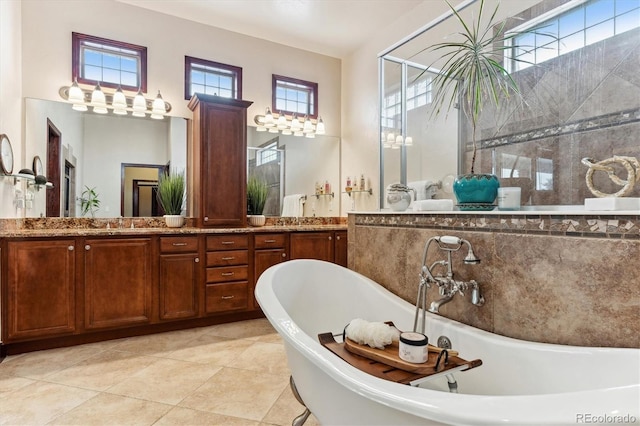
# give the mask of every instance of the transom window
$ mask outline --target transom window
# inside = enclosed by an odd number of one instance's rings
[[[407,95],[407,111],[426,105],[432,102],[432,78],[425,73],[424,75],[407,86],[406,97]],[[390,94],[385,97],[385,113],[382,125],[389,128],[399,128],[401,120],[402,106],[401,92],[399,90]]]
[[[242,99],[242,68],[234,66],[196,58],[185,56],[185,99],[190,99],[195,93],[199,93],[209,95],[215,95],[228,98]]]
[[[318,84],[311,82],[282,76],[276,75],[272,75],[272,108],[273,112],[295,115],[302,117],[307,116],[311,118],[317,118],[318,114]]]
[[[257,166],[263,165],[270,162],[278,160],[278,138],[271,141],[261,146],[261,147],[257,154],[256,161]]]
[[[512,54],[514,58],[526,62],[511,61],[512,71],[517,71],[584,47],[633,29],[640,27],[640,3],[636,0],[590,0],[585,2],[575,1],[568,5],[581,4],[568,10],[561,8],[554,17],[532,25],[516,28],[514,32],[527,32],[513,37],[512,44],[514,46]]]
[[[121,88],[127,90],[135,91],[139,89],[146,93],[147,78],[146,74],[147,60],[147,47],[97,37],[73,32],[72,37],[72,78],[81,83],[93,85],[99,83],[102,87]]]

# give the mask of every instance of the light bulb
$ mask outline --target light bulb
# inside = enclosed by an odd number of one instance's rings
[[[275,124],[274,119],[269,107],[267,107],[265,113],[264,124],[266,127],[270,127],[275,126]]]
[[[161,119],[163,118],[165,113],[166,113],[166,108],[165,103],[162,98],[160,91],[158,89],[158,94],[156,98],[154,100],[152,104],[152,111],[151,118],[154,119]]]
[[[321,135],[325,134],[325,125],[321,117],[319,115],[318,120],[316,127],[316,134]]]
[[[85,103],[84,93],[78,85],[76,78],[73,83],[70,87],[68,91],[68,100],[73,104],[72,109],[79,111],[87,111],[87,107]]]
[[[105,114],[108,112],[106,106],[106,99],[104,93],[101,89],[98,83],[92,93],[91,100],[91,104],[95,113],[101,114]]]
[[[147,110],[146,101],[142,93],[140,88],[138,92],[134,98],[133,103],[133,110],[132,115],[136,117],[144,117]]]
[[[114,114],[121,115],[126,115],[127,113],[126,109],[127,105],[126,97],[119,86],[113,96],[112,103],[113,109]]]

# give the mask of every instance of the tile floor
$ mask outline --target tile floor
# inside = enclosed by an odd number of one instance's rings
[[[284,347],[280,338],[265,318],[247,321],[116,340],[9,356],[0,365],[0,425],[289,425],[304,409],[295,399],[289,387],[289,374]],[[304,426],[318,426],[317,421],[312,415]]]

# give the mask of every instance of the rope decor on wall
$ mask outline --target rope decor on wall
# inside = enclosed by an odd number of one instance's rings
[[[632,192],[636,182],[640,181],[640,163],[637,158],[622,156],[614,156],[598,162],[596,162],[591,158],[584,158],[580,161],[588,167],[585,178],[587,186],[594,196],[601,198],[610,197],[624,197]],[[593,175],[595,171],[601,171],[606,172],[610,180],[623,188],[612,194],[608,194],[595,189],[593,183]],[[615,169],[609,165],[615,163],[619,163],[627,170],[627,179],[623,180],[615,174]]]

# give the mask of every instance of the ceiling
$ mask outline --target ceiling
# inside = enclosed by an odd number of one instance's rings
[[[394,21],[424,1],[422,0],[116,0],[121,2],[197,22],[317,53],[339,58],[343,58],[363,44],[380,28]]]

